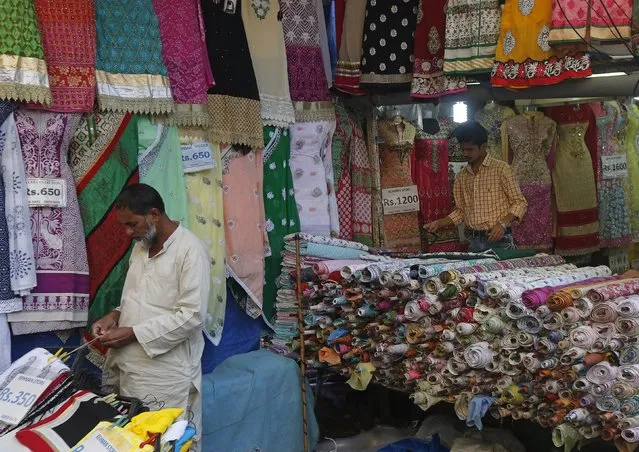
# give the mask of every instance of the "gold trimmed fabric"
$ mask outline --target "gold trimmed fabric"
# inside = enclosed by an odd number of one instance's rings
[[[335,108],[333,102],[331,101],[307,102],[301,101],[299,102],[294,102],[295,114],[296,122],[309,122],[330,121],[334,121],[336,117],[335,114]]]
[[[143,114],[160,114],[172,112],[174,108],[174,102],[172,96],[168,77],[160,75],[142,74],[118,74],[97,70],[96,74],[98,94],[98,105],[101,110],[127,112]]]
[[[255,149],[264,147],[260,104],[258,100],[214,94],[210,94],[208,98],[208,105],[209,125],[207,129],[210,141],[214,143],[224,143],[248,146]]]
[[[51,95],[46,64],[43,59],[24,57],[13,55],[0,55],[0,98],[5,99],[18,101],[39,103],[47,105],[51,103]]]
[[[158,121],[161,119],[165,124],[189,127],[205,127],[210,125],[208,110],[207,104],[175,104],[173,112],[157,117],[152,117],[152,121]]]

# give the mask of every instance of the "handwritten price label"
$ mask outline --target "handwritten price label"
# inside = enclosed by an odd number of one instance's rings
[[[416,185],[400,187],[382,190],[382,202],[384,215],[396,214],[401,213],[419,211],[419,198]]]
[[[615,155],[611,156],[601,156],[602,164],[602,173],[603,179],[615,179],[627,177],[628,173],[628,169],[626,155]]]
[[[14,425],[21,421],[38,398],[47,388],[51,384],[51,380],[34,377],[23,374],[17,374],[0,392],[0,421],[10,425]]]
[[[183,168],[184,173],[190,173],[215,168],[215,163],[213,159],[213,152],[208,142],[202,141],[197,141],[191,144],[181,145]]]
[[[50,207],[57,208],[66,207],[67,201],[66,181],[61,179],[27,178],[27,191],[29,207]]]

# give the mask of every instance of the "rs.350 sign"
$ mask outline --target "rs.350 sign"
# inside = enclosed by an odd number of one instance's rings
[[[66,181],[62,179],[27,178],[27,194],[29,207],[48,207],[59,208],[67,206],[67,200]]]

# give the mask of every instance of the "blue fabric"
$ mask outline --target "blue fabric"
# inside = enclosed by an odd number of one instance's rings
[[[362,255],[369,254],[365,251],[351,248],[345,248],[337,246],[325,244],[320,244],[312,242],[308,242],[306,246],[306,252],[305,254],[309,256],[330,259],[358,259]]]
[[[213,373],[203,376],[202,388],[203,404],[202,449],[208,452],[219,452],[260,450],[264,452],[299,452],[304,450],[302,407],[299,367],[294,360],[262,350],[231,357],[218,366]],[[319,435],[319,430],[314,413],[314,404],[311,388],[307,383],[307,410],[308,416],[309,450],[315,450]]]
[[[469,427],[475,426],[481,431],[483,427],[482,419],[492,404],[495,400],[495,398],[489,396],[479,395],[473,398],[469,403],[466,424]]]
[[[260,338],[262,329],[264,324],[261,318],[253,319],[246,314],[239,306],[232,294],[231,290],[227,286],[227,299],[224,323],[224,328],[219,346],[213,345],[206,337],[205,344],[205,348],[202,357],[202,370],[203,374],[211,373],[215,368],[228,358],[235,355],[252,351],[259,349]]]
[[[407,438],[388,445],[378,450],[378,452],[449,452],[449,449],[441,445],[439,435],[435,434],[430,442],[425,441],[417,438]]]
[[[11,342],[11,353],[12,363],[33,349],[40,347],[54,353],[61,347],[65,346],[65,351],[70,351],[81,344],[81,338],[80,329],[74,331],[66,342],[62,342],[55,332],[36,333],[23,335],[12,335]],[[72,354],[70,360],[64,363],[70,366],[75,358]]]

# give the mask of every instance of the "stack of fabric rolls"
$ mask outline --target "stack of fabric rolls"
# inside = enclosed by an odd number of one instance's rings
[[[442,401],[453,403],[458,417],[481,428],[481,418],[487,413],[497,418],[530,419],[552,430],[555,445],[571,447],[582,440],[598,437],[611,441],[620,438],[633,443],[639,440],[639,279],[619,279],[605,266],[576,268],[558,256],[543,255],[507,260],[467,253],[410,256],[400,259],[377,255],[359,244],[306,235],[302,239],[301,269],[304,317],[304,340],[308,367],[327,369],[346,376],[351,387],[364,390],[371,381],[410,393],[413,400],[424,410]],[[271,344],[272,351],[293,353],[298,348],[295,255],[295,235],[288,236],[277,304],[276,334]],[[311,243],[323,245],[319,253]]]

